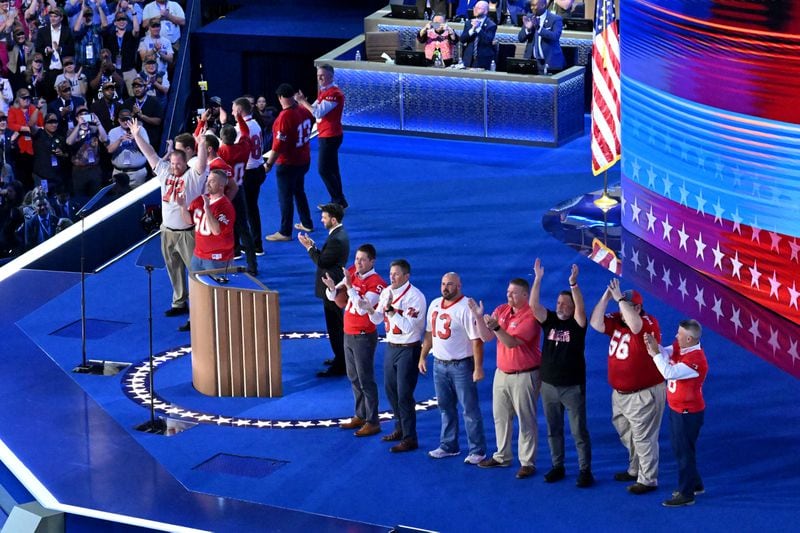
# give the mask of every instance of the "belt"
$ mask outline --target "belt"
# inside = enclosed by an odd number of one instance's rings
[[[434,358],[435,362],[446,366],[453,365],[458,365],[464,362],[472,361],[474,356],[469,356],[461,359],[449,360],[445,360],[437,358]]]
[[[193,231],[194,230],[194,226],[189,226],[191,227],[180,229],[175,229],[164,226],[164,228],[170,231],[177,232]]]
[[[345,333],[345,335],[352,336],[354,337],[367,335],[372,334],[377,332],[373,331],[369,332],[364,330],[362,330],[358,333]]]
[[[536,366],[531,368],[522,370],[505,372],[507,371],[505,371],[500,370],[506,374],[517,374],[533,372],[537,370],[539,370],[540,366]]]
[[[387,342],[388,345],[392,347],[398,348],[409,347],[415,347],[420,345],[420,341],[416,341],[416,342],[401,344],[397,343]]]
[[[624,395],[628,395],[640,392],[647,389],[639,389],[626,391],[620,390],[616,390],[615,388],[615,391],[619,394]]]

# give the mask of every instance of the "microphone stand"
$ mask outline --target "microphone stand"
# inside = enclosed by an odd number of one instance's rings
[[[148,275],[148,318],[149,340],[149,382],[150,404],[150,420],[135,427],[136,430],[148,433],[162,435],[166,433],[167,429],[166,421],[162,418],[157,419],[155,415],[155,409],[154,405],[155,399],[154,376],[153,332],[152,295],[152,273],[155,267],[150,264],[146,264],[145,269]]]
[[[80,244],[81,296],[81,345],[82,355],[81,364],[73,369],[73,373],[96,375],[106,375],[106,370],[107,366],[105,361],[87,360],[87,329],[85,280],[86,276],[85,267],[85,219],[91,210],[106,194],[114,185],[109,185],[98,192],[77,214],[81,220]],[[110,371],[107,375],[113,375],[120,370],[115,371]]]

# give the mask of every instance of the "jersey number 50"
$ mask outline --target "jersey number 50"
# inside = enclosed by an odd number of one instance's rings
[[[629,354],[629,348],[630,334],[627,333],[623,335],[618,331],[615,331],[610,341],[608,353],[609,357],[615,357],[620,360],[624,360],[628,358]]]

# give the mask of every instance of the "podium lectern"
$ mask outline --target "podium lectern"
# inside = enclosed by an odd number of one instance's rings
[[[278,293],[267,289],[258,279],[243,272],[225,272],[221,269],[191,273],[189,279],[193,387],[205,395],[227,397],[278,397],[282,395],[279,308]]]

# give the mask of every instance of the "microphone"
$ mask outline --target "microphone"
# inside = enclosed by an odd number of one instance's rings
[[[230,260],[226,264],[224,273],[215,277],[212,277],[216,282],[222,285],[228,284],[230,280],[229,280],[228,276],[230,264]]]

